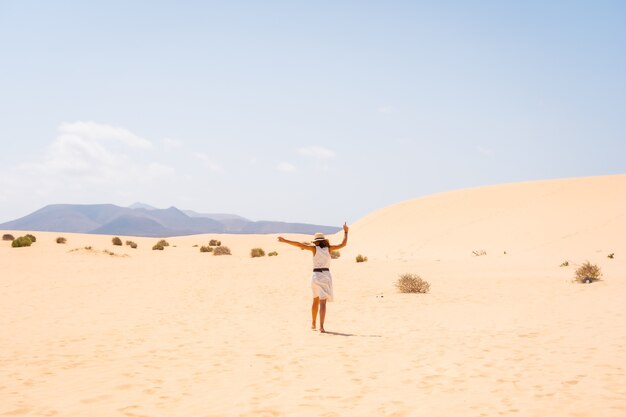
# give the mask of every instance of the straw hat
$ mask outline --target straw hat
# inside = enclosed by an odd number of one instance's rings
[[[319,233],[315,233],[313,242],[324,240],[326,240],[325,234],[317,232]]]

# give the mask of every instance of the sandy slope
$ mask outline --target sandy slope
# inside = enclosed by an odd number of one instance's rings
[[[626,175],[596,178],[504,185],[430,196],[380,210],[353,225],[350,244],[333,266],[337,301],[329,306],[326,336],[309,329],[309,254],[276,242],[276,236],[190,236],[168,239],[171,245],[162,253],[149,249],[157,239],[133,238],[140,248],[112,247],[110,237],[65,234],[68,244],[55,244],[58,233],[35,233],[39,240],[30,248],[12,249],[8,242],[0,242],[0,415],[25,416],[532,416],[626,416],[626,237],[625,204]],[[398,273],[417,272],[433,285],[429,295],[397,294],[393,285]],[[590,285],[571,284],[574,267],[588,258],[603,268],[604,281]],[[201,253],[192,246],[216,237],[233,250],[233,257],[217,257]],[[258,246],[280,252],[276,258],[249,259],[250,248]],[[357,252],[369,256],[370,262],[358,264],[353,261]],[[484,249],[488,255],[475,257],[471,251]],[[567,258],[571,267],[558,267]]]

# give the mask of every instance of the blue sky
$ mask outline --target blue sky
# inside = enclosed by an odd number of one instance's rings
[[[0,165],[0,222],[8,221],[52,203],[112,203],[125,206],[140,201],[156,206],[240,214],[249,218],[331,224],[350,223],[379,208],[419,196],[461,188],[529,180],[626,173],[626,3],[618,1],[420,2],[388,1],[255,2],[165,1],[0,1]]]

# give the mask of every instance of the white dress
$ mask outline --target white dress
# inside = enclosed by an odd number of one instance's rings
[[[329,270],[323,271],[314,271],[311,280],[311,285],[313,297],[318,297],[322,300],[333,301],[333,290],[332,277]],[[329,248],[322,248],[318,246],[315,249],[315,253],[313,257],[313,268],[316,269],[322,268],[327,269],[330,267],[330,262],[331,258]]]

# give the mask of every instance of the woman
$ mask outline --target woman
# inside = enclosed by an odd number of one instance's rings
[[[326,302],[333,300],[333,292],[332,277],[329,270],[331,257],[331,251],[341,249],[347,245],[349,227],[345,224],[343,225],[344,235],[343,242],[339,245],[331,245],[322,233],[316,233],[311,244],[287,240],[282,237],[278,237],[278,241],[313,252],[313,274],[311,280],[311,286],[313,294],[312,313],[312,329],[316,330],[316,320],[319,309],[320,323],[320,332],[325,334],[324,324],[326,309]]]

